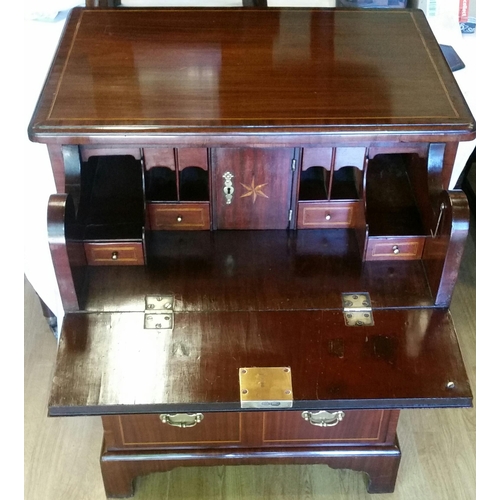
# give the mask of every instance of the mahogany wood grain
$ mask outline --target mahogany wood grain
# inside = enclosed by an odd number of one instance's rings
[[[412,155],[379,155],[368,162],[364,183],[365,184],[366,218],[370,235],[377,236],[423,236],[425,232],[418,205],[415,200],[414,188],[410,181],[408,171],[411,165]]]
[[[26,412],[31,417],[25,420],[25,443],[27,455],[33,458],[26,465],[25,490],[28,498],[47,500],[70,498],[76,500],[105,499],[99,464],[97,458],[102,440],[102,426],[100,417],[47,418],[48,390],[51,382],[56,341],[39,310],[39,302],[30,285],[26,282],[25,299],[25,392]],[[475,498],[475,408],[457,409],[402,411],[398,429],[403,455],[395,492],[390,496],[395,500],[422,500],[422,494],[427,498]],[[371,495],[363,491],[364,475],[345,470],[340,471],[327,470],[324,465],[269,466],[180,468],[170,473],[149,475],[136,481],[136,498],[152,500],[164,497],[166,491],[175,498],[187,498],[220,497],[221,491],[230,499],[259,499],[266,495],[277,498],[316,499],[335,498],[346,500],[357,496],[361,499],[368,500]],[[474,240],[470,234],[451,308],[454,321],[471,383],[475,383],[475,269],[476,257]],[[86,478],[82,486],[82,477]]]
[[[307,170],[308,168],[320,166],[326,170],[331,170],[334,151],[334,149],[330,148],[304,148],[302,156],[302,170]]]
[[[52,197],[49,207],[49,238],[66,314],[58,350],[49,410],[51,415],[104,415],[105,437],[101,466],[108,495],[130,495],[135,476],[179,466],[254,463],[319,463],[365,471],[371,477],[370,491],[393,491],[400,455],[395,432],[399,408],[470,406],[472,397],[449,310],[467,229],[467,207],[463,195],[446,192],[459,141],[475,137],[475,122],[422,12],[414,10],[286,9],[76,9],[72,11],[28,130],[32,140],[47,143],[58,191],[78,195],[80,163],[95,154],[114,155],[130,152],[145,163],[144,193],[153,206],[191,207],[203,201],[204,216],[216,231],[150,231],[146,239],[147,266],[87,266],[67,196]],[[269,413],[241,410],[237,372],[241,366],[291,366],[294,398],[292,410]],[[301,212],[313,205],[306,196],[299,203],[301,172],[311,170],[315,163],[325,163],[325,199],[354,212],[340,221],[349,228],[302,231]],[[370,292],[375,326],[347,328],[341,309],[341,292]],[[173,293],[173,330],[144,329],[145,295]],[[193,427],[191,436],[162,427],[155,412],[204,412],[215,428],[208,438],[204,427]],[[362,261],[377,238],[408,247],[426,240],[422,260],[419,246],[411,261]],[[333,429],[313,429],[300,420],[301,410],[346,409],[346,420]],[[383,154],[403,154],[407,164],[376,168]],[[228,198],[222,175],[233,174],[234,195]],[[153,190],[157,173],[167,187],[165,196]],[[120,2],[93,0],[93,6],[114,6]],[[446,206],[440,221],[437,216],[441,202]]]
[[[169,204],[163,203],[148,203],[147,208],[149,216],[149,228],[152,230],[209,230],[211,225],[210,220],[210,207],[208,203],[173,203]]]
[[[333,427],[322,427],[311,424],[302,417],[302,412],[295,411],[277,412],[224,412],[204,413],[202,421],[192,427],[183,428],[172,426],[161,421],[160,414],[138,415],[111,415],[102,417],[107,450],[180,449],[242,446],[252,448],[294,446],[326,446],[339,445],[343,446],[356,445],[390,445],[395,441],[399,410],[345,410],[343,421]]]
[[[180,171],[187,167],[195,167],[200,168],[203,170],[208,170],[208,150],[205,148],[179,148],[176,150],[178,161],[178,167]]]
[[[431,171],[432,167],[429,165],[432,161],[426,155],[422,156],[416,152],[409,157],[409,164],[407,170],[408,177],[412,190],[413,197],[419,214],[422,225],[422,234],[429,236],[435,222],[434,211],[434,205],[432,192],[431,181],[433,175]],[[429,146],[425,149],[429,151]]]
[[[395,410],[390,411],[386,410],[346,410],[343,419],[337,425],[330,427],[321,427],[313,425],[302,418],[301,412],[269,412],[263,413],[262,438],[262,443],[271,446],[303,446],[308,444],[317,446],[340,445],[344,446],[356,444],[363,445],[371,444],[388,445],[394,442],[396,435],[396,427],[399,411]]]
[[[238,369],[247,366],[291,366],[295,409],[359,409],[467,406],[471,405],[471,394],[450,314],[445,310],[412,310],[375,310],[373,327],[346,327],[342,311],[280,311],[174,313],[174,330],[144,330],[144,313],[67,314],[63,323],[49,408],[50,415],[183,412],[239,410],[240,406]],[[329,347],[335,339],[344,344],[344,357],[334,356]]]
[[[81,185],[81,179],[82,161],[80,152],[80,148],[76,145],[64,145],[60,147],[64,165],[65,185],[64,192],[71,194],[76,210],[78,211],[80,201]],[[56,169],[58,168],[56,162]]]
[[[106,146],[107,147],[80,146],[80,152],[82,161],[88,161],[90,157],[97,156],[105,156],[128,155],[133,156],[136,160],[140,160],[142,156],[140,148],[132,147]]]
[[[66,30],[29,129],[32,140],[51,142],[55,137],[78,136],[92,142],[99,136],[136,138],[142,135],[209,133],[233,133],[234,127],[245,128],[247,133],[310,134],[316,132],[331,134],[362,132],[373,137],[416,132],[439,137],[453,134],[456,141],[474,137],[474,121],[422,11],[401,10],[283,9],[83,9],[75,8],[69,18]],[[287,57],[289,45],[301,56],[294,61]],[[322,43],[325,36],[332,37],[332,44]],[[309,35],[297,38],[297,30]],[[324,37],[310,36],[320,30]],[[245,70],[241,71],[241,61],[245,61]],[[148,37],[142,36],[146,25]]]
[[[339,170],[345,167],[354,167],[361,171],[363,171],[365,164],[366,149],[362,147],[337,147],[335,151],[335,156],[334,169]]]
[[[267,463],[272,464],[302,464],[307,463],[324,464],[337,469],[350,469],[367,474],[367,492],[372,493],[390,493],[394,491],[401,455],[397,439],[394,445],[386,446],[366,446],[361,452],[359,447],[321,448],[316,449],[308,447],[304,448],[250,449],[170,451],[152,455],[147,452],[107,452],[104,445],[101,455],[101,471],[107,497],[128,497],[134,494],[134,479],[138,476],[158,472],[164,472],[180,466],[246,465]]]
[[[62,194],[66,192],[66,186],[65,169],[61,146],[60,144],[49,144],[47,147],[49,157],[51,164],[53,174],[57,193]]]
[[[145,262],[142,242],[114,242],[110,243],[96,242],[84,242],[84,247],[88,265],[100,266],[119,265],[144,265]]]
[[[454,142],[450,143],[446,143],[442,173],[442,177],[441,175],[443,189],[448,190],[452,190],[456,187],[450,185],[450,181],[455,163],[456,154],[458,149],[458,142]]]
[[[143,449],[185,449],[194,448],[235,447],[244,444],[249,445],[244,435],[251,431],[242,429],[246,415],[234,412],[220,412],[218,413],[204,413],[202,421],[192,427],[181,428],[172,426],[160,420],[160,414],[106,416],[102,417],[104,431],[107,438],[106,444],[108,450]]]
[[[443,183],[442,173],[444,169],[446,148],[446,143],[431,143],[429,147],[427,164],[428,178],[428,196],[433,206],[436,204],[436,199],[441,196],[441,193],[444,188]]]
[[[230,149],[218,148],[212,150],[212,195],[214,199],[214,227],[218,229],[286,229],[289,225],[289,212],[291,208],[292,169],[293,149],[259,149],[255,148],[239,149]],[[229,202],[225,191],[226,187],[225,174],[232,175],[231,180],[234,191]]]
[[[133,481],[138,475],[170,470],[178,466],[259,463],[326,463],[333,468],[351,468],[369,474],[368,492],[387,492],[393,490],[400,457],[396,434],[399,410],[385,411],[370,410],[366,411],[346,411],[344,419],[337,427],[314,427],[302,418],[301,412],[206,413],[202,422],[191,428],[174,428],[162,423],[157,415],[127,415],[102,417],[105,436],[101,458],[101,468],[107,496],[131,495],[133,491]],[[266,449],[271,449],[273,453],[266,453]]]
[[[421,261],[377,262],[362,262],[355,229],[310,229],[293,231],[151,231],[147,237],[148,268],[112,269],[87,269],[88,292],[83,300],[86,311],[143,311],[144,296],[151,293],[173,293],[176,298],[176,308],[181,311],[296,310],[325,310],[341,308],[341,292],[369,290],[374,307],[433,307],[434,299],[430,292],[425,271]]]
[[[425,143],[405,143],[398,142],[394,143],[383,143],[373,144],[369,147],[367,156],[371,161],[376,155],[383,154],[416,154],[422,158],[427,158],[429,145]]]
[[[369,237],[365,256],[365,260],[417,260],[421,258],[425,241],[425,237]]]
[[[436,225],[434,229],[437,233],[434,237],[428,238],[424,249],[423,260],[429,279],[429,284],[435,297],[435,304],[442,307],[449,307],[457,278],[460,264],[469,228],[469,207],[467,198],[462,191],[443,191],[436,205],[435,217]],[[445,205],[441,221],[439,221],[439,208],[441,204]]]
[[[297,225],[298,229],[319,228],[345,228],[356,227],[356,222],[359,218],[356,213],[361,209],[360,203],[353,201],[317,202],[302,202],[298,202],[298,214]]]
[[[65,311],[77,311],[80,307],[80,302],[85,274],[84,273],[86,262],[83,244],[72,232],[72,225],[75,220],[74,206],[71,197],[66,194],[51,195],[49,199],[47,216],[48,224],[48,241],[55,270],[60,294]]]
[[[174,151],[174,148],[164,148],[158,147],[156,148],[144,148],[143,151],[145,166],[146,170],[149,170],[154,167],[165,167],[175,172],[176,167]]]

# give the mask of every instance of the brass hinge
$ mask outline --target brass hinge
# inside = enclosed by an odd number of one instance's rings
[[[342,299],[344,319],[347,326],[374,326],[373,314],[369,292],[363,292],[355,293],[349,292],[351,293],[342,293]]]
[[[172,330],[174,323],[174,295],[151,295],[145,297],[145,307],[146,311],[144,317],[144,329],[152,329],[163,330],[165,329]]]
[[[291,169],[294,173],[296,169],[296,163],[297,163],[296,159],[292,159],[291,168]]]

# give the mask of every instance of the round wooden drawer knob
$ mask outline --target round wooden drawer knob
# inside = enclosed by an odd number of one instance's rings
[[[182,220],[183,220],[181,215],[178,215],[176,220],[178,221],[176,222],[182,222]]]
[[[113,251],[111,257],[112,260],[117,260],[118,258],[118,253],[117,251]]]
[[[330,214],[326,214],[325,218],[328,222],[331,218],[331,215]]]

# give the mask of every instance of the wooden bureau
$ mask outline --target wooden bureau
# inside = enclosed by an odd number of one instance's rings
[[[447,189],[458,143],[475,138],[475,123],[421,10],[266,9],[76,9],[72,11],[28,130],[31,140],[47,144],[58,192],[48,202],[48,238],[65,312],[49,404],[50,416],[101,415],[104,429],[101,468],[108,497],[131,496],[136,476],[184,466],[278,463],[319,463],[366,472],[369,492],[393,492],[401,455],[396,430],[400,409],[472,406],[472,396],[449,308],[468,229],[468,204],[463,192]]]

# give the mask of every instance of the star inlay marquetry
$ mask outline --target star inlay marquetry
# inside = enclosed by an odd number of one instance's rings
[[[250,197],[250,195],[253,199],[253,203],[255,203],[256,199],[260,196],[265,198],[269,198],[262,190],[262,188],[266,186],[267,184],[268,183],[260,184],[256,186],[254,178],[252,178],[252,182],[250,186],[242,183],[240,182],[241,185],[248,191],[243,194],[239,198]]]

